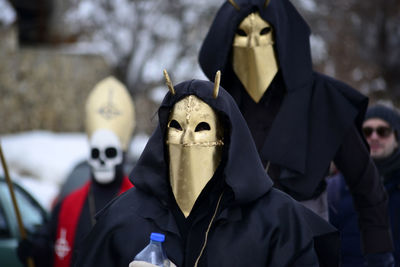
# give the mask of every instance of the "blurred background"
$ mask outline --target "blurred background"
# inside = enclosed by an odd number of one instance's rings
[[[28,188],[48,210],[64,182],[74,169],[87,158],[88,148],[83,119],[84,103],[89,92],[98,81],[109,75],[114,75],[127,85],[135,103],[137,125],[129,153],[132,163],[137,159],[156,123],[155,112],[166,91],[161,70],[167,69],[174,83],[187,79],[205,78],[197,63],[197,54],[211,22],[223,0],[35,0],[0,0],[0,137],[12,177]],[[370,102],[384,101],[398,107],[400,103],[400,0],[375,1],[355,0],[291,0],[312,28],[311,42],[313,61],[316,70],[346,82],[370,98]]]

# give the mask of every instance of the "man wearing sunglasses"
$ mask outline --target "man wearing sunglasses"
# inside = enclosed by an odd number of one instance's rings
[[[389,197],[389,207],[392,229],[392,233],[395,249],[393,253],[396,267],[400,266],[400,150],[398,145],[400,134],[400,114],[395,109],[379,104],[370,107],[367,111],[363,124],[362,130],[370,148],[370,154],[376,166],[383,181]],[[343,267],[350,266],[364,266],[364,260],[361,253],[359,241],[360,234],[357,225],[357,218],[349,189],[346,187],[343,175],[339,174],[337,177],[330,179],[328,189],[329,212],[330,222],[336,226],[341,233],[342,243],[342,257]]]
[[[381,161],[384,161],[391,156],[395,156],[399,153],[394,153],[395,151],[398,152],[398,137],[397,130],[393,129],[399,123],[395,120],[399,118],[393,113],[395,112],[384,106],[375,106],[369,109],[367,113],[366,119],[363,124],[363,132],[365,136],[370,147],[370,152],[371,156],[375,161],[378,166]],[[398,157],[399,162],[398,162],[396,167],[400,169],[400,157]]]

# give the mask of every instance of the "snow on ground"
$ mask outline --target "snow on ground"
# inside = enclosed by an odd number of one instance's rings
[[[0,25],[9,25],[16,21],[16,13],[15,11],[9,3],[8,1],[4,0],[0,0]]]
[[[18,182],[34,195],[36,198],[45,208],[50,209],[53,200],[58,194],[60,187],[73,169],[77,164],[87,159],[89,152],[89,147],[87,137],[85,133],[57,133],[40,130],[0,136],[0,140],[10,175],[12,180]],[[133,138],[128,155],[136,159],[140,154],[148,140],[148,136],[144,134],[138,134]],[[2,166],[0,169],[0,175],[4,175]]]

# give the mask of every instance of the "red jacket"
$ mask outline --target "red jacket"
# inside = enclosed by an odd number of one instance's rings
[[[89,180],[85,185],[71,193],[66,197],[61,205],[60,212],[59,212],[55,246],[54,247],[54,267],[70,267],[74,244],[76,228],[86,199],[90,188],[91,183]],[[124,177],[118,196],[133,186],[127,177]]]

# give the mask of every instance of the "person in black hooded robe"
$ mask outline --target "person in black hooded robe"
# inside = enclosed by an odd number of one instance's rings
[[[152,232],[165,233],[164,247],[168,258],[178,266],[268,266],[273,267],[296,266],[338,266],[338,236],[336,231],[331,225],[284,193],[272,187],[272,182],[266,174],[259,158],[249,130],[240,112],[231,96],[219,86],[207,81],[192,80],[183,82],[173,87],[172,83],[168,83],[171,90],[165,97],[158,112],[159,122],[156,129],[150,138],[139,160],[130,175],[131,181],[136,185],[108,205],[97,217],[97,222],[79,253],[77,266],[127,266],[148,243],[148,238]],[[206,183],[191,207],[187,208],[187,204],[172,184],[176,182],[175,178],[187,184],[191,173],[184,177],[174,177],[174,165],[179,157],[170,145],[174,143],[171,132],[184,135],[182,147],[198,144],[202,147],[219,150],[221,157],[210,156],[219,159]],[[209,131],[214,131],[215,126],[224,132],[215,141],[209,140],[205,143],[200,135],[207,135]],[[209,162],[210,157],[197,157],[195,162],[187,159],[179,163],[196,165],[198,160]],[[216,120],[210,120],[206,112],[201,112],[201,106],[206,106],[215,116]],[[204,178],[197,175],[206,173],[198,169],[193,175],[200,179]],[[202,169],[210,169],[211,164],[200,164]],[[187,190],[179,192],[185,194]]]
[[[369,155],[368,146],[361,133],[361,126],[367,105],[368,99],[352,88],[344,83],[314,71],[312,65],[309,41],[310,28],[289,0],[231,0],[225,2],[218,11],[200,50],[199,57],[200,66],[209,79],[213,79],[216,70],[222,70],[221,84],[232,95],[239,107],[250,129],[263,165],[277,187],[303,203],[326,219],[328,215],[325,180],[332,160],[344,175],[353,197],[358,215],[362,238],[362,249],[365,254],[380,254],[384,258],[391,257],[392,245],[387,206],[387,195],[380,180],[376,169]]]

